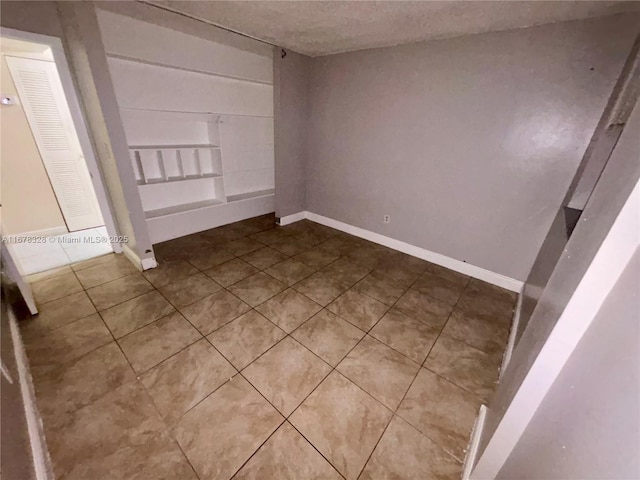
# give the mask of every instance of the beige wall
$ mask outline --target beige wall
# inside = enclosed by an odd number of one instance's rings
[[[1,180],[0,201],[2,205],[2,218],[3,234],[17,234],[54,228],[66,228],[64,220],[39,153],[22,106],[18,105],[1,105],[1,127],[0,172]],[[1,87],[3,95],[17,95],[17,91],[4,57],[2,54],[1,67]]]

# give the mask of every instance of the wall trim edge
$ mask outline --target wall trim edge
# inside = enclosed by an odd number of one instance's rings
[[[392,238],[323,216],[306,211],[305,218],[315,222],[373,242],[444,267],[514,292],[520,293],[525,282],[523,282],[450,257],[415,246]]]
[[[126,244],[122,244],[122,251],[125,256],[131,261],[138,270],[142,271],[154,268],[158,266],[158,264],[155,257],[146,258],[142,259]]]
[[[474,424],[471,437],[467,449],[467,454],[463,463],[463,471],[461,480],[469,480],[471,473],[476,461],[477,456],[479,452],[480,441],[482,436],[482,432],[485,424],[487,411],[487,408],[483,403],[480,407],[478,415]]]
[[[276,218],[276,223],[280,226],[285,226],[299,221],[307,218],[307,211],[302,211],[297,213],[283,217]]]
[[[51,461],[40,416],[35,397],[35,392],[31,376],[29,369],[29,365],[16,318],[9,305],[7,311],[11,335],[18,374],[18,378],[23,401],[28,433],[30,444],[35,476],[36,480],[50,480],[54,478]]]
[[[508,342],[503,357],[503,359],[499,375],[499,380],[501,379],[511,359],[515,345],[516,337],[519,326],[524,294],[521,292],[518,297],[512,320],[512,323],[508,339]]]

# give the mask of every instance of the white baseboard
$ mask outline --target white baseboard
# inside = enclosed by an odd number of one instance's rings
[[[154,257],[142,259],[126,244],[122,244],[122,249],[124,254],[134,265],[138,270],[142,271],[154,268],[158,265],[156,260]]]
[[[476,419],[469,444],[467,450],[467,454],[464,460],[463,469],[461,480],[469,480],[474,465],[478,454],[479,446],[486,418],[487,409],[485,405],[481,405],[479,411],[478,417]]]
[[[520,292],[523,286],[523,282],[450,257],[427,250],[383,235],[360,228],[326,217],[310,212],[304,212],[306,218],[312,221],[376,243],[444,267],[514,292]]]
[[[289,225],[289,224],[297,222],[306,218],[308,218],[306,216],[307,212],[303,211],[294,214],[283,217],[280,217],[276,219],[278,225],[283,226]]]
[[[508,341],[503,357],[502,365],[500,370],[499,379],[501,379],[510,361],[515,345],[516,336],[519,325],[520,318],[522,307],[523,297],[523,293],[519,293],[518,297],[515,310],[513,316],[512,323],[509,336]]]
[[[36,404],[35,393],[28,364],[28,361],[17,322],[17,321],[9,305],[8,310],[8,317],[12,341],[18,374],[21,393],[24,409],[34,468],[35,480],[49,480],[54,478],[53,471],[45,437],[43,426]]]

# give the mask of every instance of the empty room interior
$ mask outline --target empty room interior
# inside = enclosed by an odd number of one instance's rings
[[[100,479],[227,480],[231,479],[640,480],[640,1],[125,1],[1,1],[0,8],[1,101],[0,214],[2,278],[1,349],[2,364],[0,466],[3,480]]]

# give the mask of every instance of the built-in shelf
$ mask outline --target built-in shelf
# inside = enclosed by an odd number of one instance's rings
[[[225,204],[225,202],[215,199],[207,200],[178,205],[149,211],[145,212],[145,217],[148,219],[166,216],[203,208]]]
[[[165,183],[174,182],[178,182],[194,180],[205,178],[220,178],[223,176],[219,174],[211,173],[213,174],[192,175],[169,177],[167,179],[161,178],[156,178],[146,179],[146,181],[140,180],[137,182],[139,186],[158,184]]]
[[[274,193],[274,189],[270,189],[266,190],[263,190],[243,193],[239,194],[231,195],[227,197],[227,202],[232,202],[261,197],[275,194]]]
[[[218,149],[221,147],[219,145],[207,144],[178,144],[174,145],[145,145],[129,146],[129,150],[168,150],[191,149]]]

